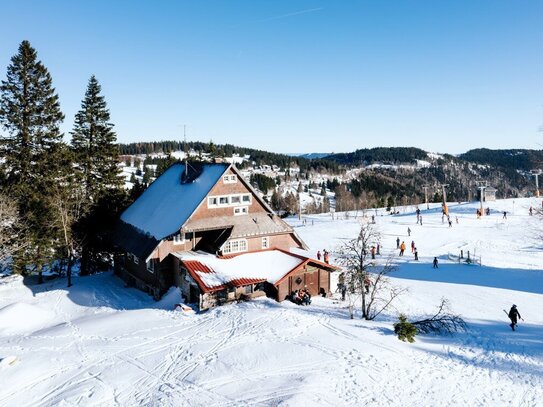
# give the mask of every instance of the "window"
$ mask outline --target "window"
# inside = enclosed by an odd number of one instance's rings
[[[269,237],[265,236],[266,237],[262,237],[262,249],[266,249],[269,248]]]
[[[247,240],[245,239],[238,239],[236,240],[231,240],[225,243],[225,244],[222,249],[224,255],[225,254],[234,253],[247,251]]]
[[[231,206],[243,204],[247,205],[251,203],[252,199],[250,194],[237,194],[233,195],[217,196],[212,196],[208,197],[208,208],[219,207]]]
[[[234,215],[236,216],[246,214],[248,213],[248,207],[244,206],[246,207],[238,207],[234,208]]]
[[[253,291],[253,286],[251,285],[247,285],[243,288],[245,288],[245,294],[251,294]]]
[[[184,244],[185,242],[185,235],[184,233],[180,233],[175,235],[174,235],[173,239],[173,243],[176,244]]]
[[[226,183],[233,183],[237,182],[237,176],[235,175],[227,175],[223,176],[223,182]]]
[[[131,253],[127,253],[127,258],[135,264],[139,264],[139,260],[138,257]]]
[[[147,265],[147,269],[150,273],[154,273],[155,271],[155,261],[154,259],[150,259],[146,264]]]

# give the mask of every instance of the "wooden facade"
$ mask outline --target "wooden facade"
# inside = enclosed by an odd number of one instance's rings
[[[165,236],[153,236],[157,240],[143,241],[149,238],[149,234],[140,233],[135,242],[121,242],[119,254],[115,256],[115,270],[129,285],[136,286],[159,299],[172,286],[178,286],[188,302],[198,302],[201,309],[209,308],[226,302],[266,295],[281,301],[294,289],[307,287],[312,295],[330,292],[329,272],[331,268],[326,271],[320,266],[304,262],[304,266],[291,272],[275,285],[260,281],[238,282],[231,286],[218,289],[206,289],[189,273],[178,258],[172,254],[195,251],[209,253],[219,256],[232,256],[248,253],[276,249],[289,252],[291,248],[308,248],[291,227],[278,217],[241,175],[233,165],[225,166],[224,171],[219,178],[208,185],[206,194],[197,206],[179,226],[176,233]],[[129,226],[128,231],[146,232],[143,226],[137,224]],[[129,251],[133,247],[141,247],[144,243],[152,249]],[[180,198],[178,210],[183,210],[184,201]],[[175,171],[183,171],[178,166]],[[123,237],[126,241],[128,232]],[[155,182],[160,182],[161,176]]]

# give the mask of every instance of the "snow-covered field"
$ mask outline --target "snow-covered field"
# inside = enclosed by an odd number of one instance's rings
[[[518,199],[491,203],[492,215],[477,220],[475,216],[476,204],[450,204],[453,227],[441,223],[439,208],[422,209],[423,226],[418,225],[411,209],[394,216],[376,214],[376,222],[382,234],[383,258],[395,251],[397,236],[409,245],[414,239],[419,251],[420,261],[415,263],[409,249],[404,259],[397,258],[399,268],[393,283],[410,289],[389,312],[376,321],[350,320],[344,304],[337,300],[316,298],[311,306],[303,307],[264,299],[218,308],[202,314],[188,315],[170,309],[180,299],[174,289],[159,304],[135,289],[126,288],[111,273],[76,279],[73,288],[64,289],[65,281],[51,281],[41,286],[14,276],[0,279],[0,360],[0,406],[132,406],[323,406],[364,405],[387,406],[502,406],[543,406],[543,265],[542,217],[527,215],[530,204],[540,209],[542,200]],[[469,331],[451,336],[419,336],[414,344],[403,343],[394,336],[391,326],[400,311],[414,318],[432,313],[442,296],[449,298],[453,310],[467,320]],[[342,240],[355,237],[362,218],[349,217],[311,216],[305,224],[293,219],[291,223],[314,251],[325,248],[333,251]],[[461,249],[481,257],[482,266],[458,264],[448,260],[448,254],[458,255]],[[524,320],[516,333],[511,331],[505,312],[515,302]],[[433,270],[430,263],[435,255],[440,259],[439,270]],[[508,220],[501,218],[506,209]]]

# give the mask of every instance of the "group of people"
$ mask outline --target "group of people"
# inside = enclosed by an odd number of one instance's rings
[[[330,259],[330,255],[328,251],[325,249],[323,249],[322,255],[320,250],[318,251],[317,252],[317,260],[321,261],[321,257],[325,263],[328,264],[329,264]]]
[[[290,300],[296,304],[299,305],[310,305],[311,303],[311,296],[309,292],[306,288],[302,289],[299,289],[292,292],[290,296]]]
[[[345,301],[347,290],[347,285],[345,281],[345,274],[343,273],[342,272],[339,276],[336,292],[340,291],[341,293],[341,301]],[[374,284],[368,274],[366,274],[363,281],[364,291],[365,294],[370,294],[370,287]]]

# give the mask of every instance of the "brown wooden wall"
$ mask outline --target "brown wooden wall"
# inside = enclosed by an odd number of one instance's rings
[[[241,203],[237,206],[248,206],[249,214],[254,213],[267,213],[266,209],[262,206],[258,200],[239,178],[236,183],[224,183],[222,176],[221,178],[211,190],[203,201],[200,206],[189,219],[196,220],[211,218],[217,216],[234,216],[234,206],[212,208],[208,208],[208,197],[213,196],[220,196],[234,194],[251,194],[251,204],[247,204]],[[235,175],[232,170],[227,170],[224,175]]]
[[[283,301],[287,295],[296,290],[307,288],[309,292],[312,296],[319,295],[322,288],[327,295],[330,291],[330,274],[328,271],[312,266],[307,266],[294,273],[278,285],[276,286],[278,290],[278,301]],[[299,283],[297,282],[298,276],[301,280]]]

